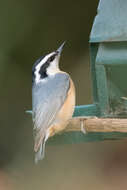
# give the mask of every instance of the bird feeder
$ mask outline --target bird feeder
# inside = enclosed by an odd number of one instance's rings
[[[127,79],[127,20],[126,22],[127,14],[126,10],[127,4],[126,0],[121,1],[117,0],[101,0],[98,7],[98,13],[95,18],[93,26],[90,37],[91,64],[92,69],[93,87],[93,92],[94,102],[96,102],[100,111],[100,116],[107,117],[112,117],[127,118],[127,106],[126,102],[127,92],[127,87],[126,83]]]

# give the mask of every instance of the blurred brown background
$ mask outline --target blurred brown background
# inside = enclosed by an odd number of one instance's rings
[[[2,0],[0,3],[0,53],[0,104],[1,111],[0,122],[1,129],[0,136],[0,190],[30,190],[53,189],[82,190],[87,189],[91,190],[114,189],[126,189],[127,161],[126,141],[111,141],[105,142],[68,145],[46,146],[46,158],[36,166],[34,163],[33,146],[32,123],[31,116],[27,115],[24,111],[31,109],[31,69],[33,64],[37,58],[44,54],[55,50],[65,39],[67,42],[63,52],[60,65],[62,69],[70,73],[76,85],[77,99],[77,104],[87,104],[92,103],[90,75],[89,46],[88,42],[93,20],[97,11],[98,0],[90,1],[92,0],[65,1],[53,0],[55,1],[33,0],[22,1],[16,0]]]

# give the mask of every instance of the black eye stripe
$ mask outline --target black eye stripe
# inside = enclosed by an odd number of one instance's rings
[[[47,75],[46,71],[49,65],[50,65],[49,61],[48,61],[43,65],[42,65],[39,71],[40,77],[42,79],[46,77],[47,77]]]
[[[48,62],[51,62],[55,59],[56,55],[57,54],[52,55],[48,60]]]

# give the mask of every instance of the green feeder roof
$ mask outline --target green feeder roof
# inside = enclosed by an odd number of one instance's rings
[[[95,18],[90,36],[90,42],[99,42],[118,41],[127,41],[127,0],[100,0],[97,12],[97,16]]]

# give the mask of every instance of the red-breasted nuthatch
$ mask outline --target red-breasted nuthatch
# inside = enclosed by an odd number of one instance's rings
[[[41,57],[37,60],[33,66],[32,71],[32,112],[34,127],[34,138],[35,142],[34,146],[35,156],[35,161],[37,164],[38,160],[40,160],[44,158],[45,146],[45,144],[48,138],[61,131],[65,129],[67,125],[73,114],[74,109],[75,105],[75,88],[73,82],[70,77],[67,73],[60,70],[59,67],[59,61],[62,50],[65,43],[63,43],[57,50],[51,53]]]

